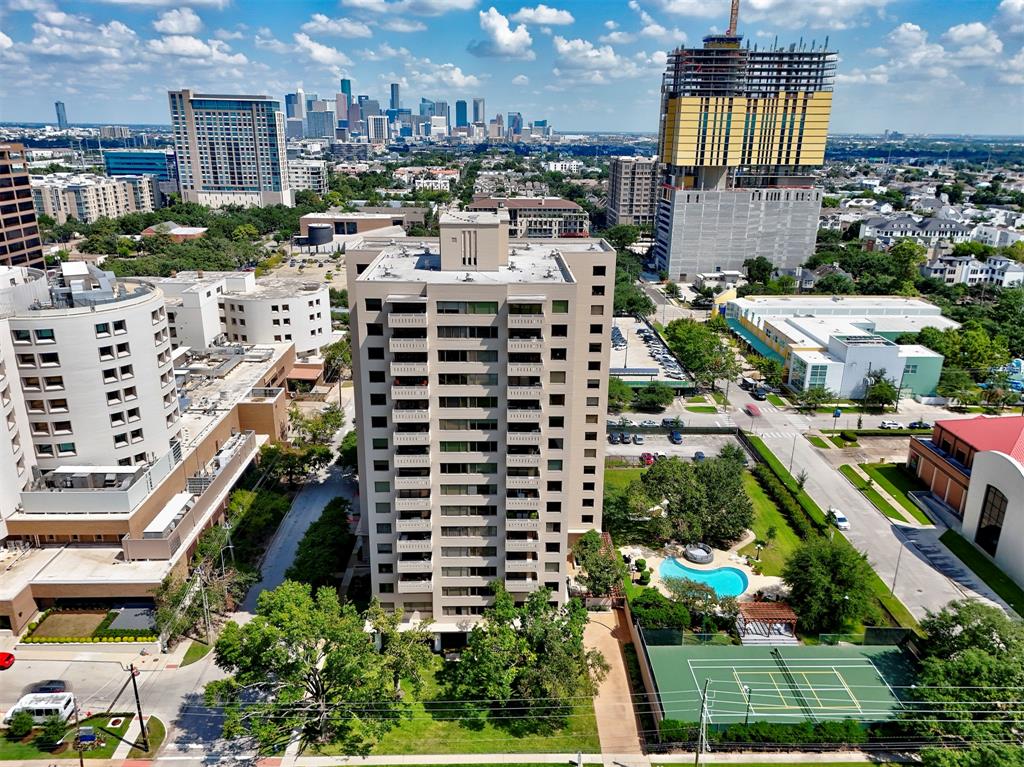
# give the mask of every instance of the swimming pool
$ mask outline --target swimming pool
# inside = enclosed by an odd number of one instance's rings
[[[706,584],[714,589],[718,597],[735,597],[745,592],[748,587],[748,579],[745,573],[737,568],[729,567],[724,567],[712,569],[696,569],[685,566],[674,558],[666,558],[659,567],[659,575],[663,578],[684,578]]]

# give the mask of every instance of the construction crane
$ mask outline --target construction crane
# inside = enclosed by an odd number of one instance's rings
[[[726,32],[726,36],[732,37],[736,35],[738,26],[740,0],[732,0],[731,4],[730,21],[729,26]]]

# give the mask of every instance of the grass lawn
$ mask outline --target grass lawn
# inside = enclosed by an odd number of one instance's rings
[[[90,637],[108,615],[107,611],[92,611],[90,612],[58,612],[49,614],[31,635],[38,637]]]
[[[768,393],[766,398],[768,402],[774,406],[779,408],[783,408],[787,406],[786,402],[783,398],[776,394],[772,393]]]
[[[85,751],[84,756],[90,759],[110,759],[120,744],[134,716],[130,714],[105,714],[99,716],[95,716],[82,720],[81,724],[94,727],[98,739],[106,742],[103,746]],[[115,719],[122,719],[121,724],[116,727],[107,726],[109,722]],[[74,738],[69,732],[68,738]],[[74,754],[72,750],[69,754]]]
[[[927,525],[933,524],[927,516],[908,496],[908,492],[928,489],[917,478],[906,470],[904,464],[863,463],[859,466],[881,487],[888,492],[917,522]]]
[[[807,435],[806,437],[809,442],[814,446],[821,449],[829,449],[828,443],[820,437],[816,435]]]
[[[837,434],[834,434],[828,437],[828,439],[839,448],[854,447],[858,446],[856,442],[846,442],[842,437]]]
[[[862,478],[851,465],[841,465],[839,470],[874,506],[886,516],[898,522],[905,522],[906,520],[900,512],[894,507]]]
[[[162,721],[155,717],[150,717],[147,722],[147,732],[149,740],[150,751],[142,751],[141,748],[132,748],[128,755],[127,759],[142,759],[146,758],[150,759],[154,758],[166,735],[166,730]],[[141,732],[139,743],[141,744]]]
[[[686,411],[694,413],[716,413],[718,409],[714,406],[708,405],[693,405],[689,406],[686,406]]]
[[[743,478],[744,488],[751,500],[754,512],[753,530],[757,539],[767,541],[767,528],[774,527],[776,531],[776,536],[771,545],[761,551],[760,569],[764,575],[780,576],[785,562],[800,543],[799,538],[775,504],[765,493],[753,475],[747,471]],[[752,543],[741,549],[738,553],[752,557],[756,556],[756,546]]]
[[[805,762],[815,767],[900,767],[901,763],[893,762],[831,762],[827,763],[817,762]],[[730,762],[721,764],[726,764],[730,767],[765,767],[765,765],[777,765],[781,763],[777,761],[770,762],[752,762],[738,763]],[[670,765],[671,764],[654,763],[653,767],[679,767],[678,763]]]
[[[634,481],[639,479],[644,470],[639,468],[621,468],[617,469],[605,468],[604,483],[605,490],[616,489],[622,489],[626,487]]]
[[[199,661],[208,654],[213,646],[196,640],[192,640],[179,667],[183,667]]]
[[[706,403],[706,397],[703,395],[695,395],[687,398],[687,402],[692,404],[701,403]]]
[[[728,401],[725,396],[724,393],[716,391],[711,392],[711,396],[716,403],[723,406],[727,405]]]
[[[52,759],[54,755],[51,752],[38,750],[32,742],[24,743],[17,741],[10,740],[5,737],[0,737],[0,760],[27,760]],[[73,752],[62,753],[61,757],[74,756]]]
[[[588,753],[600,753],[600,745],[592,702],[587,700],[572,711],[566,727],[546,735],[514,735],[485,719],[479,726],[465,726],[457,720],[458,712],[451,711],[452,705],[441,700],[432,701],[441,691],[436,675],[441,669],[443,661],[434,657],[434,674],[427,677],[422,696],[426,703],[418,701],[411,705],[411,714],[382,737],[371,750],[372,755],[399,754],[538,753],[581,752]],[[339,755],[340,751],[327,747],[319,752],[325,755]]]
[[[987,558],[969,542],[953,530],[947,530],[939,539],[945,545],[1020,615],[1024,615],[1024,591],[995,564]]]

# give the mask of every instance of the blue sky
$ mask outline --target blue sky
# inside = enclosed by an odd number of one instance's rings
[[[488,114],[520,110],[526,119],[547,118],[559,130],[657,130],[659,83],[666,51],[685,42],[699,45],[702,35],[728,26],[728,0],[548,0],[543,4],[484,0],[103,0],[0,0],[0,120],[54,121],[53,101],[63,99],[71,122],[168,122],[166,89],[188,87],[201,91],[265,93],[281,98],[300,84],[309,92],[334,96],[339,75],[352,78],[354,91],[386,101],[388,82],[401,82],[403,106],[415,107],[422,95],[440,101],[485,96]],[[896,130],[938,133],[1024,133],[1024,0],[743,0],[739,32],[760,45],[825,39],[840,53],[832,128],[840,132]]]

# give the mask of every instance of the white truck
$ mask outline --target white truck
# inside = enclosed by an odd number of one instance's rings
[[[62,720],[66,721],[73,716],[76,708],[75,696],[67,691],[62,693],[34,693],[23,696],[13,707],[6,712],[3,722],[9,724],[14,715],[19,711],[24,710],[30,712],[35,723],[41,725],[50,717],[54,715],[60,716]]]

